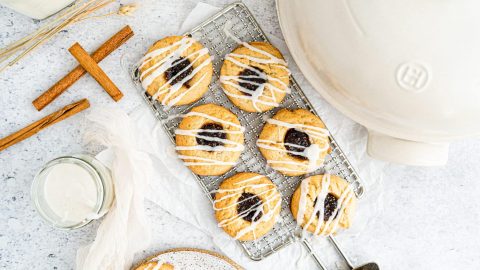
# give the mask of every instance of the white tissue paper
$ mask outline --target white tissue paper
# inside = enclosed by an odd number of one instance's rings
[[[139,159],[145,158],[143,153],[149,152],[150,160],[143,160],[140,166],[146,170],[148,163],[153,171],[149,178],[149,187],[146,191],[146,198],[157,204],[165,210],[180,219],[191,224],[211,236],[214,243],[229,257],[247,269],[314,269],[315,265],[304,248],[300,243],[295,243],[260,261],[253,261],[247,257],[239,244],[219,228],[215,220],[212,206],[192,174],[177,157],[174,147],[161,125],[155,118],[146,104],[142,104],[130,114],[131,120],[126,120],[123,115],[111,118],[91,117],[102,125],[112,126],[102,121],[123,121],[137,124],[129,132],[135,131],[142,139],[137,145],[128,144],[136,149],[131,151],[137,154]],[[282,51],[289,64],[292,73],[327,125],[337,141],[358,171],[366,188],[366,194],[359,203],[353,228],[345,232],[353,237],[361,232],[380,211],[378,203],[381,171],[384,165],[367,157],[365,144],[367,135],[364,129],[339,113],[323,100],[313,88],[306,81],[291,57],[284,41],[274,36],[269,36],[269,40]],[[103,221],[93,245],[87,248],[89,255],[86,259],[90,264],[89,259],[98,264],[99,259],[113,260],[115,255],[128,255],[128,262],[138,246],[127,251],[118,246],[117,252],[109,251],[108,245],[113,244],[104,230],[110,226],[118,230],[122,226],[128,227],[125,220],[118,219],[121,225],[111,223],[119,217],[114,213],[119,210],[114,208]],[[200,2],[185,20],[179,32],[184,33],[221,9]],[[118,145],[113,145],[96,157],[108,165],[113,159],[113,165],[121,163],[116,159],[122,159],[127,150]],[[116,182],[127,181],[121,175],[126,168],[116,166],[111,167]],[[144,228],[143,210],[136,208],[137,220],[129,220],[130,224],[136,223],[140,228]],[[137,168],[133,158],[123,165],[127,168]],[[140,182],[140,187],[134,186],[135,190],[145,190],[144,186],[147,182]],[[126,199],[126,203],[135,201],[117,195],[117,201]],[[80,255],[86,251],[82,249],[79,254],[80,261],[85,261],[85,257]],[[133,230],[128,235],[129,241],[133,241]],[[108,268],[84,268],[78,269],[110,269]],[[115,130],[114,134],[121,134],[123,131]],[[94,249],[100,255],[94,256]],[[138,239],[146,239],[137,235]],[[314,241],[314,245],[320,246]],[[120,267],[115,269],[125,269]]]
[[[139,139],[134,122],[122,110],[101,110],[93,111],[87,118],[91,123],[92,130],[87,132],[86,136],[87,142],[95,142],[108,148],[108,155],[111,162],[106,162],[111,171],[114,182],[115,200],[112,207],[98,228],[96,237],[93,243],[80,249],[77,253],[77,270],[105,269],[106,270],[129,269],[135,253],[149,247],[150,229],[144,209],[145,192],[153,175],[153,167],[150,157],[144,152],[140,151]],[[103,162],[107,161],[103,158]]]

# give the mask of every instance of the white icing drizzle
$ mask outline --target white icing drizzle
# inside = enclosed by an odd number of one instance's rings
[[[300,187],[301,191],[300,192],[299,206],[296,218],[298,224],[303,224],[304,217],[306,208],[306,200],[308,192],[308,188],[310,179],[310,177],[301,182]]]
[[[337,199],[337,207],[327,221],[323,229],[319,234],[324,235],[327,229],[330,227],[332,227],[330,234],[336,231],[336,230],[341,219],[344,214],[344,210],[346,206],[347,202],[349,202],[352,198],[354,194],[354,193],[350,185],[348,185],[344,192],[343,192],[338,200]],[[317,235],[317,232],[320,226],[317,226],[315,232]],[[330,225],[333,221],[333,225],[331,226]],[[335,217],[337,214],[338,213],[338,217]],[[339,208],[338,206],[339,204],[340,206]]]
[[[259,112],[263,111],[257,105],[261,104],[269,106],[278,107],[280,103],[276,102],[275,93],[291,93],[288,85],[281,80],[268,75],[252,67],[237,60],[242,58],[247,59],[251,62],[255,62],[260,64],[273,65],[288,72],[286,77],[290,77],[290,72],[285,61],[265,51],[255,47],[246,42],[242,41],[227,30],[231,28],[231,22],[226,22],[224,29],[225,34],[239,44],[266,57],[267,58],[259,58],[244,54],[230,53],[225,56],[225,61],[229,61],[241,68],[243,70],[251,70],[256,75],[238,76],[220,76],[220,83],[228,85],[248,95],[241,95],[235,94],[224,88],[226,95],[240,99],[251,100],[253,107]],[[247,83],[258,87],[253,91],[240,85],[240,83]],[[265,80],[265,83],[261,84],[249,80],[245,80],[245,78],[260,79]],[[279,88],[270,82],[275,82],[281,85],[283,88]]]
[[[328,130],[326,129],[310,125],[299,124],[295,123],[289,123],[275,119],[271,118],[267,120],[267,122],[268,123],[275,125],[282,126],[288,128],[293,128],[302,131],[306,133],[310,136],[320,139],[324,139],[328,138],[329,134]]]
[[[243,201],[237,201],[236,203],[222,207],[216,207],[216,203],[241,195],[245,189],[255,190],[267,187],[269,188],[256,194],[262,203],[257,203],[246,210],[231,218],[219,222],[218,226],[223,227],[227,226],[240,220],[247,216],[251,211],[255,211],[250,225],[237,232],[234,239],[238,239],[250,232],[255,233],[255,230],[258,225],[271,219],[277,210],[277,209],[281,207],[280,193],[276,192],[276,186],[272,183],[251,184],[243,185],[246,183],[252,182],[265,176],[261,175],[256,175],[246,179],[234,184],[240,186],[238,187],[230,189],[220,189],[212,191],[212,193],[233,193],[224,196],[220,199],[214,201],[213,206],[215,211],[236,207]],[[269,205],[277,199],[277,204],[276,202],[272,209]],[[262,212],[262,216],[255,222],[255,218]],[[267,206],[269,209],[267,213],[264,212],[264,206]],[[265,194],[266,194],[264,200],[259,198]],[[256,239],[255,234],[254,237]]]
[[[156,262],[158,263],[154,266],[153,267],[151,270],[160,270],[163,265],[163,263]],[[150,266],[149,264],[149,268],[146,270],[150,269],[151,264]]]
[[[302,173],[306,171],[307,173],[315,171],[320,166],[316,164],[321,164],[324,162],[319,162],[321,157],[321,153],[327,151],[329,147],[328,140],[329,132],[325,129],[309,125],[289,123],[270,118],[267,123],[288,128],[293,128],[299,131],[301,131],[314,138],[320,139],[325,141],[324,145],[320,146],[317,144],[312,143],[308,148],[300,145],[282,142],[260,139],[257,140],[257,146],[261,148],[282,152],[305,157],[308,161],[308,165],[301,161],[288,160],[284,161],[280,160],[267,160],[267,162],[273,169],[286,172],[297,172]],[[302,170],[298,170],[281,166],[281,164],[299,166],[306,169]],[[301,152],[288,150],[283,146],[291,146],[300,149],[304,149]]]
[[[187,160],[185,159],[191,160],[195,160],[206,161],[204,162],[185,162],[183,163],[187,166],[207,166],[212,165],[210,166],[217,165],[234,165],[237,163],[233,162],[227,162],[221,161],[214,159],[205,158],[201,157],[184,155],[178,155],[180,159]]]
[[[147,265],[147,267],[143,270],[159,270],[163,268],[161,267],[165,265],[165,263],[160,263],[158,260],[155,265],[154,267],[152,264]]]
[[[188,37],[183,37],[180,40],[168,46],[154,50],[143,57],[140,61],[139,69],[145,66],[145,65],[156,57],[168,52],[169,52],[164,58],[142,72],[140,80],[144,89],[147,89],[158,77],[163,75],[168,69],[172,67],[174,62],[180,58],[196,41],[192,38]],[[167,93],[160,101],[167,108],[176,104],[189,92],[197,86],[207,77],[204,75],[184,92],[172,99],[171,98],[177,94],[184,84],[190,80],[205,67],[211,63],[213,57],[208,57],[195,67],[190,74],[174,85],[170,85],[170,83],[183,73],[189,69],[205,55],[208,55],[208,49],[203,48],[183,57],[190,60],[188,65],[156,90],[152,97],[153,99],[157,99],[160,95]],[[196,57],[192,60],[189,59]]]
[[[322,178],[321,190],[317,196],[316,199],[317,200],[314,206],[314,209],[312,214],[303,229],[303,234],[305,233],[307,229],[310,225],[315,219],[316,217],[316,213],[319,213],[319,215],[316,228],[315,229],[315,233],[319,233],[316,231],[320,228],[325,216],[324,206],[326,198],[328,194],[329,188],[331,181],[331,177],[329,174],[325,174]],[[338,208],[338,204],[337,202],[337,206]]]
[[[307,172],[314,172],[317,168],[317,164],[320,158],[321,153],[329,149],[329,145],[327,144],[321,147],[316,144],[311,144],[308,148],[300,145],[288,143],[279,143],[274,141],[268,140],[259,139],[257,142],[257,146],[261,148],[287,153],[294,155],[303,156],[307,158],[309,164],[305,164],[301,162],[293,161],[267,160],[267,164],[287,164],[299,166],[306,168]],[[286,171],[288,170],[298,172],[303,172],[303,171],[280,167],[276,166],[272,166],[272,168]],[[288,150],[281,145],[296,147],[294,148],[303,149],[303,152]]]
[[[233,147],[218,146],[214,146],[214,147],[206,145],[184,146],[176,146],[176,150],[193,150],[214,151],[243,151],[244,149],[243,143],[238,143],[231,140],[218,138],[215,137],[199,135],[199,133],[204,132],[217,132],[217,130],[200,129],[196,130],[188,130],[176,129],[175,134],[187,136],[191,136],[206,140],[220,142],[226,145],[233,145]],[[229,134],[230,132],[228,130],[221,132],[224,133]]]
[[[242,126],[238,124],[228,121],[212,116],[208,114],[192,111],[191,111],[186,114],[182,116],[184,117],[195,116],[199,116],[205,118],[206,118],[215,122],[221,123],[227,125],[235,127],[239,129],[239,131],[244,132],[245,130],[246,129]]]
[[[192,85],[190,87],[187,91],[185,91],[177,96],[178,97],[173,98],[173,99],[165,105],[168,107],[170,107],[176,104],[186,95],[193,89],[198,85],[199,85],[202,80],[203,80],[206,75],[207,74],[203,74],[199,80]],[[169,99],[167,98],[166,98],[167,100]]]
[[[302,238],[305,237],[308,228],[317,218],[317,212],[319,215],[315,229],[314,235],[325,235],[326,231],[330,228],[330,234],[336,231],[339,223],[344,213],[344,210],[347,204],[352,198],[354,194],[350,185],[345,189],[337,200],[337,206],[329,218],[326,222],[323,221],[325,216],[324,208],[325,200],[329,192],[329,188],[331,183],[331,174],[324,174],[322,178],[321,189],[317,196],[313,211],[310,217],[303,226],[302,233]],[[301,225],[304,223],[305,214],[307,205],[308,187],[311,180],[311,177],[305,179],[301,182],[299,204],[296,219],[298,224]],[[324,225],[322,229],[322,224]]]
[[[174,94],[188,81],[194,77],[196,73],[197,73],[204,67],[210,63],[207,61],[202,62],[200,65],[193,69],[193,71],[179,82],[172,86],[168,87],[173,80],[177,78],[180,74],[184,72],[191,66],[200,58],[198,56],[194,61],[190,61],[192,62],[185,68],[177,74],[168,80],[165,84],[160,87],[152,97],[156,100],[160,95],[164,93],[169,93],[162,100],[162,105],[170,97]]]
[[[215,152],[223,152],[227,151],[234,152],[242,152],[244,149],[243,141],[239,143],[231,140],[201,135],[202,132],[210,133],[241,134],[244,132],[245,128],[238,124],[215,117],[204,113],[191,111],[184,115],[180,115],[172,116],[173,118],[182,117],[197,116],[208,119],[214,122],[222,124],[226,126],[230,126],[235,128],[235,130],[231,130],[225,129],[221,130],[199,129],[176,129],[175,132],[176,135],[190,136],[203,139],[222,143],[223,145],[214,146],[204,145],[182,146],[177,146],[174,148],[178,151],[184,151],[193,150]],[[186,155],[179,155],[179,158],[183,160],[193,160],[189,162],[184,161],[185,166],[206,166],[229,165],[234,165],[237,163],[218,160],[217,159]]]

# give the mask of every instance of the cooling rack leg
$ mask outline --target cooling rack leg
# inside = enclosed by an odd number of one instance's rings
[[[302,242],[305,247],[308,251],[319,267],[323,270],[327,270],[326,266],[324,264],[320,259],[315,253],[311,245],[307,240],[303,240]]]

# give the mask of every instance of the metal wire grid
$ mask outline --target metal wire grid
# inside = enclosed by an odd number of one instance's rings
[[[173,143],[174,143],[175,131],[181,119],[170,116],[185,114],[194,107],[206,103],[214,103],[222,106],[230,110],[237,115],[242,125],[246,128],[245,135],[245,149],[241,156],[238,164],[223,176],[195,176],[209,199],[213,202],[212,191],[216,189],[223,180],[239,172],[256,172],[267,176],[276,184],[279,191],[282,195],[282,207],[278,221],[272,230],[266,235],[254,241],[240,242],[250,258],[254,260],[260,260],[294,241],[298,234],[299,229],[289,209],[291,196],[299,183],[305,177],[287,177],[270,168],[256,146],[256,141],[265,121],[275,114],[280,108],[262,113],[250,113],[239,109],[231,103],[223,92],[218,82],[220,69],[225,55],[239,45],[225,36],[223,29],[227,22],[231,23],[231,32],[242,41],[269,41],[247,8],[243,3],[236,3],[226,7],[226,8],[186,34],[191,35],[208,49],[213,57],[214,77],[209,90],[202,99],[192,104],[173,107],[167,111],[159,102],[153,100],[139,87],[143,97],[156,116],[160,120]],[[326,172],[338,175],[350,182],[357,197],[361,197],[364,191],[357,174],[332,136],[330,137],[332,150],[322,168],[312,174],[324,173]],[[291,109],[304,108],[318,115],[294,79],[292,77],[291,82],[292,93],[282,102],[281,107]],[[133,78],[138,85],[138,72],[134,71]]]

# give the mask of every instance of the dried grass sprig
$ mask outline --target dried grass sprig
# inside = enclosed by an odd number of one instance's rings
[[[133,3],[131,4],[121,5],[117,13],[118,15],[125,16],[133,16],[133,13],[137,10],[138,6],[137,4]]]
[[[76,2],[70,7],[66,9],[46,24],[31,34],[9,45],[4,48],[0,49],[0,64],[3,64],[8,61],[8,63],[0,67],[0,72],[4,71],[8,67],[12,66],[18,62],[32,51],[51,39],[56,34],[70,25],[80,21],[99,16],[90,16],[93,13],[104,8],[114,2],[116,0],[81,0]],[[118,13],[108,13],[100,16],[103,17]],[[12,58],[12,60],[7,61]]]

